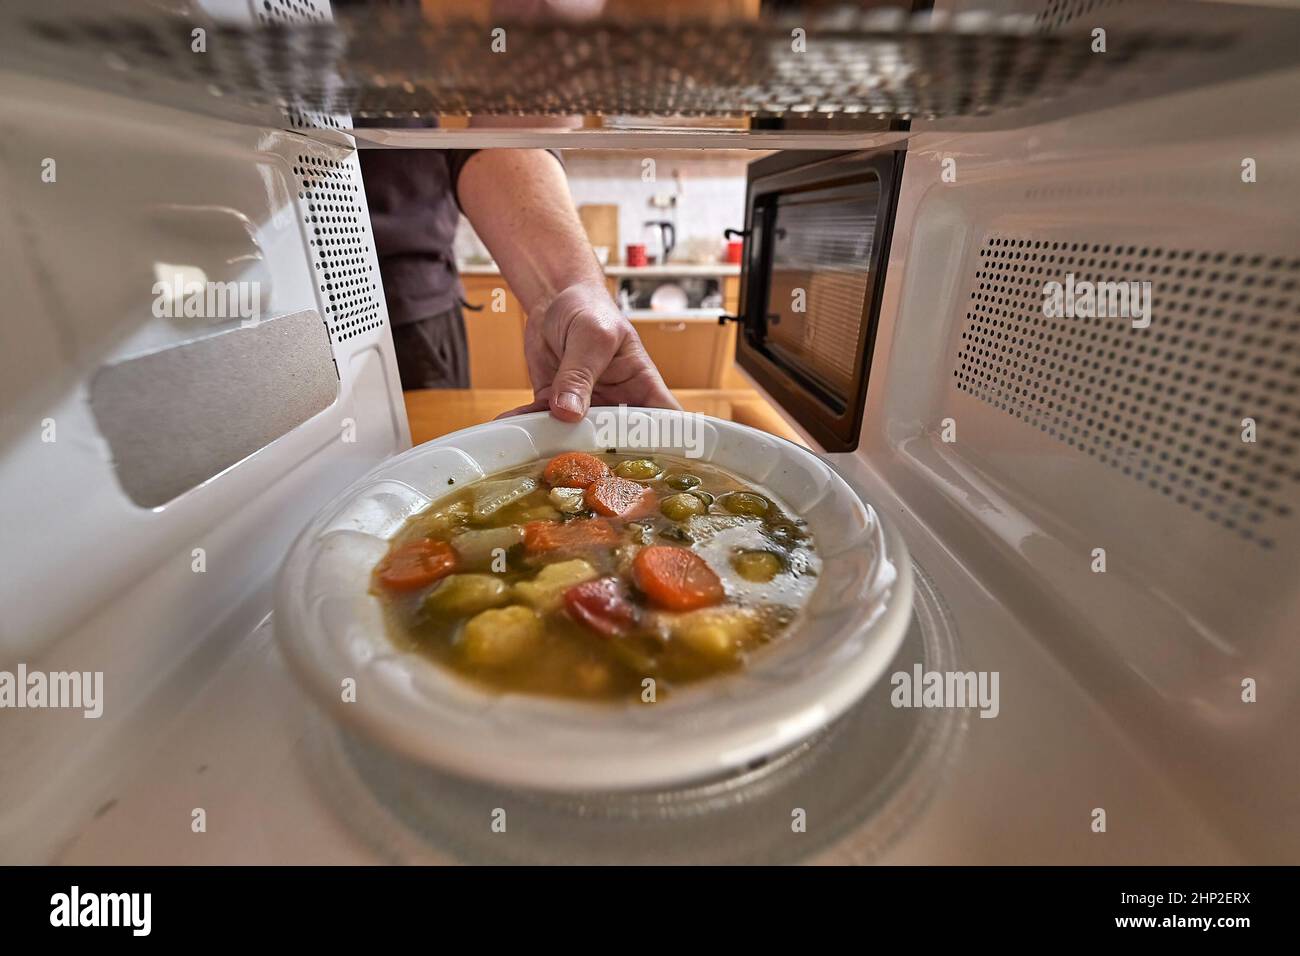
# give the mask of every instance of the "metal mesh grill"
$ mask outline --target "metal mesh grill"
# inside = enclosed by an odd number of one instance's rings
[[[327,23],[330,19],[328,0],[251,0],[256,18],[262,25],[279,24]],[[334,114],[313,110],[294,102],[293,97],[287,97],[281,105],[291,128],[298,129],[326,128],[337,129],[352,129],[350,117],[345,114]]]
[[[1107,9],[1130,2],[1130,0],[1047,0],[1043,9],[1039,14],[1037,20],[1040,29],[1047,31],[1055,30],[1081,19],[1093,16],[1100,18],[1107,14]],[[1088,26],[1105,26],[1104,22],[1099,22]]]
[[[1088,243],[1055,238],[991,235],[981,245],[954,375],[956,387],[1266,548],[1274,546],[1275,520],[1289,518],[1300,483],[1300,292],[1300,259],[1257,253],[1141,247],[1119,243]],[[1127,317],[1048,317],[1044,311],[1044,284],[1064,281],[1068,273],[1078,282],[1151,282],[1151,320],[1148,328],[1136,328]],[[1256,442],[1243,441],[1243,418],[1256,422]]]
[[[1092,53],[1086,37],[1037,32],[1033,17],[970,17],[912,19],[897,11],[840,11],[830,15],[739,21],[524,23],[427,22],[407,12],[371,11],[352,21],[288,23],[283,3],[272,5],[256,28],[213,24],[206,55],[191,52],[191,22],[154,17],[40,18],[25,21],[37,57],[69,57],[69,77],[99,65],[98,51],[112,50],[116,69],[131,76],[152,72],[171,81],[191,82],[203,95],[312,113],[370,119],[428,117],[440,114],[590,114],[837,117],[840,121],[979,116],[1105,87],[1141,92],[1149,79],[1232,47],[1241,39],[1210,24],[1189,30],[1181,19],[1158,29],[1131,29],[1113,37],[1104,57]]]
[[[308,154],[299,154],[293,169],[299,180],[299,204],[308,235],[308,242],[331,338],[336,344],[382,326],[380,287],[371,266],[371,241],[368,234],[368,217],[360,177],[348,163]]]
[[[329,20],[329,7],[328,0],[252,0],[255,14],[259,21],[266,23],[323,22]]]

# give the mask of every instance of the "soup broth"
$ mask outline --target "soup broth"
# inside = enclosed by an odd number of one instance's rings
[[[572,452],[511,469],[455,490],[406,522],[373,572],[372,590],[382,600],[389,634],[399,648],[416,651],[480,684],[499,691],[591,699],[656,699],[678,686],[741,668],[757,649],[777,638],[792,622],[814,587],[819,564],[806,524],[761,490],[719,468],[675,456]]]

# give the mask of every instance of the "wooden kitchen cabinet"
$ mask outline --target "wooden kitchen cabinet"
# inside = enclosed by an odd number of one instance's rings
[[[632,320],[649,354],[671,389],[748,388],[752,387],[734,366],[735,338],[735,324],[718,325],[714,320],[682,319],[666,315],[662,318],[636,318]],[[739,276],[724,276],[722,282],[724,310],[730,314],[737,314],[739,294]],[[615,294],[616,282],[611,282],[611,293]]]
[[[727,357],[725,350],[727,336],[724,329],[713,321],[688,321],[667,319],[634,319],[633,323],[648,353],[670,389],[718,388]]]
[[[728,314],[736,315],[739,307],[740,276],[736,275],[723,276],[723,287],[724,309]]]
[[[470,379],[472,388],[531,388],[524,353],[524,309],[499,275],[465,275],[461,277],[466,301],[472,306],[482,306],[481,311],[463,310],[470,356]],[[493,311],[494,303],[501,303],[504,311]],[[496,290],[503,290],[503,296],[497,295]]]
[[[737,323],[727,323],[723,331],[722,355],[716,377],[716,387],[731,389],[750,389],[752,385],[735,363]],[[739,311],[740,277],[735,275],[723,277],[724,311],[730,315],[737,315]]]
[[[464,310],[470,357],[471,386],[475,388],[510,389],[530,388],[523,348],[525,316],[521,305],[499,275],[462,275],[466,301],[472,305],[483,306],[482,311]],[[647,350],[671,389],[699,389],[749,386],[734,369],[735,325],[718,326],[714,321],[683,320],[667,317],[632,321]],[[737,307],[739,280],[735,277],[724,278],[724,308],[733,315]],[[612,296],[617,293],[617,278],[606,279]],[[500,302],[504,311],[493,311],[493,302]]]

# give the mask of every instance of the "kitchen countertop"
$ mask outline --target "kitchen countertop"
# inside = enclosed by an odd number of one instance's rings
[[[704,308],[692,309],[688,308],[679,310],[632,309],[624,311],[628,318],[634,321],[645,320],[681,322],[699,322],[711,324],[717,324],[719,318],[724,314],[724,310],[717,308]]]
[[[664,277],[683,276],[716,277],[739,276],[741,268],[738,264],[724,263],[702,264],[685,263],[681,264],[653,265],[635,267],[612,263],[603,267],[605,275],[611,277]],[[495,264],[467,263],[457,265],[458,272],[464,276],[481,275],[500,275],[499,269]]]
[[[532,392],[522,389],[471,389],[427,389],[404,392],[404,396],[413,444],[420,444],[449,433],[488,421],[505,411],[532,402]],[[673,393],[685,410],[741,423],[803,445],[804,441],[758,393],[743,389],[679,389]]]

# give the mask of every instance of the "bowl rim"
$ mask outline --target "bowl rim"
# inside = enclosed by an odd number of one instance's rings
[[[288,550],[276,582],[273,627],[278,645],[299,683],[338,723],[411,760],[483,782],[548,791],[638,790],[678,785],[732,772],[793,747],[842,715],[876,684],[901,646],[910,620],[913,588],[911,563],[902,536],[831,467],[812,451],[788,440],[736,422],[698,415],[716,428],[753,433],[786,448],[788,454],[815,458],[829,473],[831,483],[863,509],[875,531],[882,557],[895,572],[879,609],[839,635],[842,643],[859,634],[870,637],[859,653],[806,679],[801,678],[771,691],[772,713],[753,716],[726,728],[701,727],[683,739],[676,734],[627,738],[622,747],[609,746],[605,752],[530,753],[515,745],[495,749],[429,725],[435,714],[430,709],[424,726],[410,724],[411,708],[394,701],[378,701],[362,693],[351,703],[340,695],[339,670],[327,664],[339,651],[303,630],[308,618],[295,591],[300,565],[310,561],[322,524],[401,463],[440,448],[455,448],[457,441],[473,433],[546,420],[551,428],[563,426],[544,411],[485,422],[444,435],[385,459],[329,500],[302,529]],[[420,655],[391,646],[393,659],[412,660],[460,685],[467,694],[499,706],[504,701],[539,714],[610,715],[619,703],[493,693]],[[733,677],[722,676],[686,686],[654,707],[669,711],[666,701],[698,702]],[[622,412],[667,416],[697,413],[618,406],[592,408],[574,427],[613,407]],[[359,674],[366,662],[356,661],[353,670]]]

